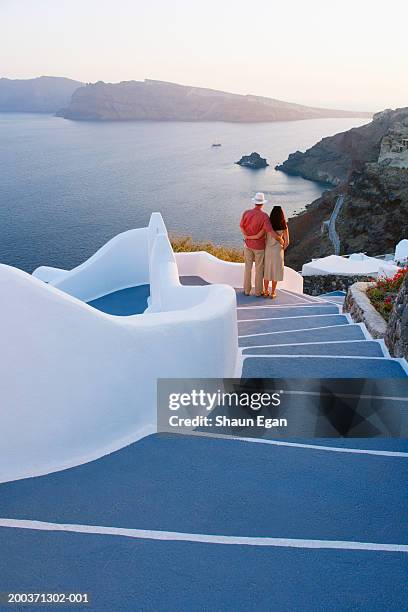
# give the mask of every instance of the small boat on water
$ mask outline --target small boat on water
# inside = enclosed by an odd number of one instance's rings
[[[213,147],[220,147],[222,146],[221,143],[215,142],[217,143],[213,143],[212,146]]]

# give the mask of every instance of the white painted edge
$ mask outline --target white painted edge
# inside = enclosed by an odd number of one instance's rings
[[[257,322],[267,321],[286,320],[291,320],[307,318],[328,317],[346,317],[349,323],[353,323],[349,319],[346,314],[330,313],[325,314],[300,315],[288,317],[264,317],[253,319],[238,319],[238,323]]]
[[[356,326],[360,326],[360,324],[350,324],[348,323],[346,324],[316,327],[312,328],[307,328],[292,330],[284,330],[264,332],[253,334],[242,335],[238,335],[238,338],[244,338],[260,336],[275,334],[280,333],[291,333],[298,332],[313,331],[321,329],[329,329],[347,327]]]
[[[353,324],[360,326],[364,335],[367,340],[373,340],[373,338],[370,333],[365,324],[366,323],[360,322],[358,322]]]
[[[336,396],[343,398],[373,399],[376,400],[385,400],[400,401],[407,402],[407,397],[403,396],[394,396],[378,395],[360,394],[344,393],[340,393]],[[319,391],[290,390],[287,390],[283,393],[286,395],[298,395],[303,397],[306,396],[319,397],[322,395]],[[322,394],[328,396],[327,393]]]
[[[392,360],[397,360],[407,375],[408,377],[408,363],[405,358],[392,358],[390,354],[387,346],[384,340],[385,339],[377,339],[373,340],[380,344],[382,350],[385,357]]]
[[[407,375],[408,377],[408,364],[405,358],[391,358],[391,359],[399,362],[402,368]]]
[[[382,351],[385,357],[390,358],[391,358],[387,345],[385,343],[384,339],[376,339],[372,340],[380,344]]]
[[[404,458],[408,460],[408,452],[400,451],[391,451],[372,449],[361,449],[349,447],[340,447],[319,445],[284,441],[285,440],[278,440],[259,438],[250,438],[234,436],[223,434],[194,432],[190,432],[189,435],[196,436],[208,437],[225,439],[235,441],[260,444],[264,444],[274,446],[282,446],[302,449],[323,451],[326,452],[334,452],[350,454],[369,455],[384,457]]]
[[[243,351],[242,347],[238,347],[238,351],[236,364],[235,371],[235,378],[239,378],[239,380],[242,376],[243,366]]]
[[[262,355],[263,354],[248,355],[243,355],[244,361],[249,358],[267,358],[271,359],[278,358],[294,358],[317,359],[347,359],[351,360],[355,359],[368,361],[373,360],[385,361],[384,357],[371,356],[337,355],[306,355],[298,354],[300,355],[290,354],[276,354],[272,355],[268,354]],[[395,359],[391,358],[386,361],[394,361],[398,362],[400,359]],[[245,348],[254,348],[252,347],[242,347]]]
[[[388,358],[372,356],[337,355],[325,355],[281,354],[256,354],[252,355],[247,353],[242,355],[244,363],[248,359],[255,359],[259,358],[266,359],[286,358],[293,359],[291,358],[316,359],[340,359],[374,361],[383,361],[395,362],[399,364],[404,373],[408,376],[408,366],[406,360],[399,358]],[[240,348],[250,349],[254,347],[242,347]]]
[[[284,309],[286,310],[292,308],[316,308],[329,307],[331,308],[336,305],[329,303],[331,304],[325,303],[319,304],[317,305],[308,303],[300,304],[283,304],[275,305],[271,304],[269,305],[263,304],[255,306],[237,306],[237,310],[242,310],[275,309]]]
[[[260,345],[244,347],[239,347],[243,350],[251,349],[256,348],[278,347],[293,346],[306,346],[311,345],[344,344],[350,344],[360,342],[364,343],[368,341],[364,339],[356,340],[343,340],[333,341],[311,342],[296,343],[284,344],[278,344]],[[374,339],[370,342],[376,342]]]
[[[220,535],[176,532],[156,530],[124,528],[92,525],[68,524],[55,523],[32,520],[24,520],[0,518],[0,527],[43,531],[66,532],[99,535],[119,536],[137,539],[143,539],[167,541],[181,541],[195,543],[250,546],[287,547],[293,548],[312,549],[359,550],[381,552],[408,552],[408,545],[402,544],[378,543],[350,541],[288,538]]]

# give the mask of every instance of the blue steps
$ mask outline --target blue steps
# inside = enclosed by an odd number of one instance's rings
[[[356,324],[343,325],[300,331],[292,331],[273,333],[265,333],[261,335],[243,337],[239,338],[239,345],[243,347],[254,346],[260,346],[280,344],[291,344],[313,342],[344,341],[353,340],[364,340],[365,336],[361,326]]]
[[[255,319],[293,317],[319,315],[326,315],[339,314],[339,310],[337,306],[333,305],[324,305],[320,306],[306,305],[304,306],[281,307],[277,306],[250,308],[252,307],[240,308],[237,309],[237,316],[239,321]]]
[[[237,311],[239,342],[243,355],[242,378],[249,378],[392,378],[407,377],[407,372],[399,361],[390,359],[385,353],[380,343],[369,340],[364,332],[364,326],[353,324],[348,316],[338,313],[345,296],[343,292],[331,292],[315,298],[279,290],[277,299],[272,301],[267,299],[242,296],[238,291],[237,296],[238,307]]]
[[[398,361],[381,358],[332,357],[324,356],[302,356],[298,357],[280,356],[274,357],[246,356],[244,361],[242,374],[242,378],[278,378],[283,376],[287,378],[391,378],[406,377],[406,373]]]
[[[43,521],[232,536],[293,538],[384,543],[408,543],[405,488],[406,468],[404,459],[336,452],[188,436],[152,436],[91,463],[54,474],[0,485],[3,516]],[[145,610],[161,612],[172,610],[306,610],[367,610],[371,612],[406,609],[406,565],[402,553],[325,549],[207,544],[57,531],[0,528],[0,573],[6,589],[12,591],[60,592],[91,592],[90,610],[101,612]]]
[[[333,452],[198,436],[161,434],[148,437],[92,462],[44,476],[0,484],[2,516],[52,522],[163,530],[193,533],[304,538],[315,538],[408,543],[408,523],[398,520],[406,506],[406,495],[401,483],[406,474],[406,460]],[[375,512],[362,512],[368,501]],[[299,496],[303,506],[299,512]],[[388,504],[382,504],[385,495]]]
[[[312,329],[342,325],[346,325],[350,322],[345,315],[334,314],[336,315],[322,315],[306,317],[283,317],[278,319],[268,320],[242,321],[238,322],[238,330],[239,336],[245,336],[255,334],[288,331],[297,330]]]
[[[349,341],[347,342],[334,342],[322,343],[294,344],[267,346],[261,346],[254,348],[247,348],[243,349],[243,355],[299,355],[356,356],[377,357],[382,358],[384,356],[380,343],[373,341]]]

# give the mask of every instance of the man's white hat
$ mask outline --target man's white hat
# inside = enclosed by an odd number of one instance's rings
[[[267,201],[265,198],[265,194],[262,192],[258,192],[252,200],[252,202],[256,205],[263,205],[267,203]]]

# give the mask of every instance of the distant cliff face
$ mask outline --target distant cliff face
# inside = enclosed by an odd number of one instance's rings
[[[396,140],[403,141],[405,132],[408,131],[408,108],[386,111],[374,115],[373,121],[367,125],[325,138],[304,153],[298,151],[290,155],[287,160],[275,168],[291,175],[295,175],[312,180],[325,182],[335,185],[345,182],[352,171],[361,169],[368,162],[377,162],[383,147],[385,156],[386,149],[391,150],[395,144],[393,154],[398,148]]]
[[[262,97],[238,95],[202,88],[198,88],[151,80],[140,81],[130,81],[114,84],[100,82],[78,89],[74,94],[68,107],[60,111],[58,115],[69,119],[96,120],[149,120],[212,121],[253,122],[291,120],[326,117],[339,117],[356,116],[355,112],[341,111],[313,108]]]
[[[17,80],[0,78],[0,111],[15,112],[29,112],[54,113],[63,106],[68,104],[74,91],[79,87],[83,85],[81,82],[60,77],[50,77],[45,76],[37,78],[22,80]]]
[[[365,252],[370,255],[378,255],[393,252],[397,243],[408,235],[408,108],[392,111],[387,111],[376,116],[372,124],[326,139],[330,144],[321,142],[304,155],[301,162],[302,174],[307,168],[307,178],[317,177],[324,167],[335,179],[336,187],[308,206],[305,212],[290,220],[293,247],[287,253],[288,264],[300,269],[301,265],[312,258],[324,256],[333,253],[333,248],[322,226],[323,222],[329,219],[334,208],[337,197],[342,192],[345,196],[344,203],[336,222],[336,229],[339,235],[342,253]],[[346,142],[350,143],[346,155],[342,146]]]

